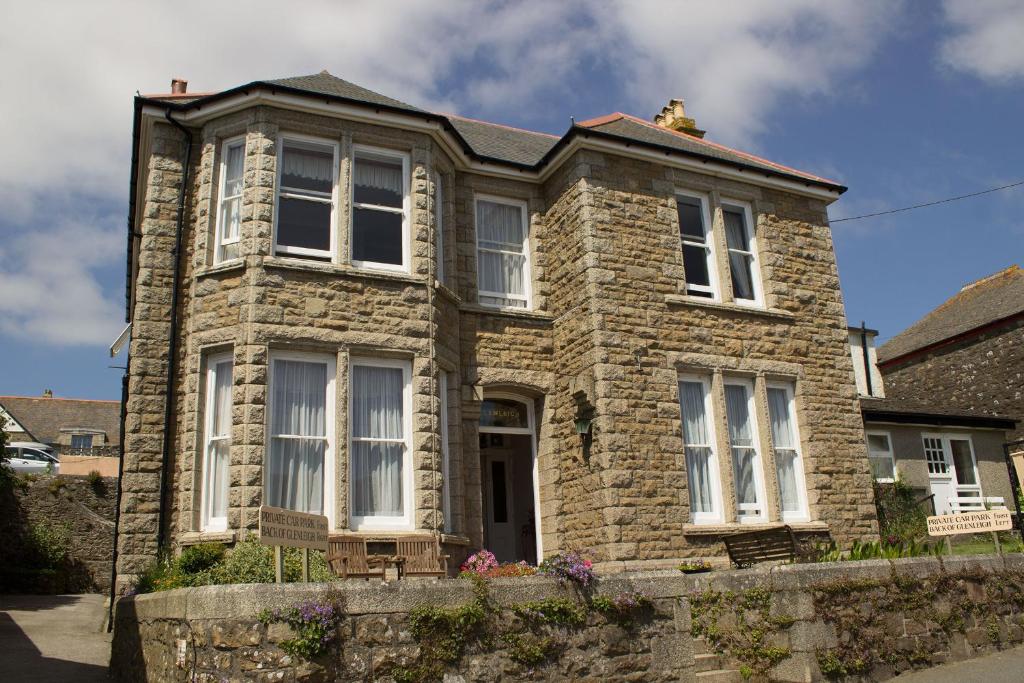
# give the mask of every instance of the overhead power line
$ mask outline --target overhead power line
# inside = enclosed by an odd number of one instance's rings
[[[890,214],[912,210],[961,200],[1024,185],[1024,179],[1010,184],[981,191],[920,204],[856,216],[834,219],[829,222],[832,224],[845,221],[849,221]]]

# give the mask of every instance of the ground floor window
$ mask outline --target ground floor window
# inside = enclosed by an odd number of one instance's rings
[[[808,518],[803,468],[792,384],[785,384],[768,384],[767,393],[773,452],[779,491],[779,499],[781,514],[784,521],[802,521]]]
[[[729,438],[732,455],[734,484],[737,502],[737,513],[740,522],[759,521],[765,519],[765,508],[763,492],[763,477],[754,408],[754,397],[753,384],[747,380],[727,380],[725,387],[726,409]]]
[[[691,521],[698,523],[717,522],[722,520],[718,464],[715,452],[710,383],[706,377],[683,377],[679,383],[679,392],[690,506]]]
[[[227,504],[229,480],[232,415],[232,378],[233,362],[230,354],[217,354],[207,358],[205,389],[205,406],[203,459],[201,468],[202,476],[202,500],[201,529],[208,531],[226,530],[227,526]]]
[[[895,478],[895,469],[894,454],[891,440],[891,436],[888,432],[876,431],[870,431],[866,433],[867,440],[869,461],[873,478],[877,481],[885,483],[893,482]]]

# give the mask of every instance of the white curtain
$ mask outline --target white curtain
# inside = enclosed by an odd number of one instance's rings
[[[782,512],[799,512],[801,508],[799,500],[796,461],[797,457],[794,428],[787,391],[780,388],[768,388],[767,393],[773,443],[775,450],[775,460]]]
[[[399,195],[403,195],[402,168],[402,161],[394,162],[382,161],[357,157],[354,168],[354,176],[353,181],[355,185],[382,189],[390,191]]]
[[[210,395],[210,407],[212,414],[209,420],[210,432],[207,438],[207,459],[205,477],[205,486],[207,506],[206,513],[206,521],[226,518],[229,478],[232,414],[232,361],[226,361],[215,364],[211,385],[206,388]]]
[[[512,295],[508,297],[482,297],[486,302],[501,305],[525,307],[526,303],[521,297],[525,297],[525,276],[526,256],[524,252],[524,232],[522,211],[521,207],[484,201],[478,201],[477,206],[478,254],[478,287],[480,291]]]
[[[743,385],[726,385],[725,391],[730,438],[733,454],[735,483],[738,503],[742,505],[754,505],[758,504],[754,463],[756,452],[754,447],[747,387]]]
[[[723,215],[726,231],[727,243],[730,250],[729,257],[731,275],[735,297],[742,299],[753,299],[754,297],[751,267],[753,262],[751,256],[745,253],[738,253],[734,250],[745,252],[750,251],[750,244],[744,224],[744,216],[740,213],[724,210]]]
[[[486,201],[477,201],[477,218],[478,240],[482,247],[515,251],[522,251],[523,239],[523,220],[521,207],[512,205],[495,203]]]
[[[243,182],[244,158],[244,143],[236,143],[227,147],[225,151],[223,189],[221,200],[221,214],[220,218],[221,232],[221,239],[226,241],[237,239],[240,228],[241,206],[241,198]],[[237,247],[232,247],[230,253],[221,253],[221,260],[237,257]],[[221,247],[226,251],[229,247]]]
[[[327,367],[324,363],[277,359],[273,361],[271,382],[272,388],[271,442],[266,475],[268,504],[280,507],[319,514],[323,513],[323,476],[326,445],[326,403]]]
[[[286,142],[283,153],[283,175],[287,175],[310,180],[320,183],[329,183],[333,182],[334,159],[333,150],[325,148],[321,149],[311,149]]]
[[[404,442],[404,376],[401,368],[355,365],[353,369],[352,384],[352,437],[353,515],[358,516],[400,516],[404,514],[402,483],[402,473],[405,447]]]
[[[713,512],[711,473],[711,462],[712,450],[708,445],[710,441],[706,420],[704,386],[699,382],[680,382],[680,397],[691,509],[694,512]]]

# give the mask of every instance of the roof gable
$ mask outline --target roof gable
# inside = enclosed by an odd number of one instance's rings
[[[914,352],[990,324],[1024,312],[1024,270],[1015,265],[993,275],[970,284],[920,320],[882,345],[878,351],[879,362],[886,364]]]

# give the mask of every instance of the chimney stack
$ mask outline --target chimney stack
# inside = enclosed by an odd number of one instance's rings
[[[684,100],[676,98],[674,98],[665,106],[659,114],[654,117],[653,122],[662,127],[692,135],[699,138],[703,138],[706,131],[696,128],[695,119],[686,117],[685,110]]]
[[[183,79],[177,78],[173,78],[171,82],[171,94],[181,95],[182,94],[186,94],[187,90],[188,81]]]
[[[43,397],[46,398],[52,398],[53,394],[51,389],[45,389],[43,393]]]

